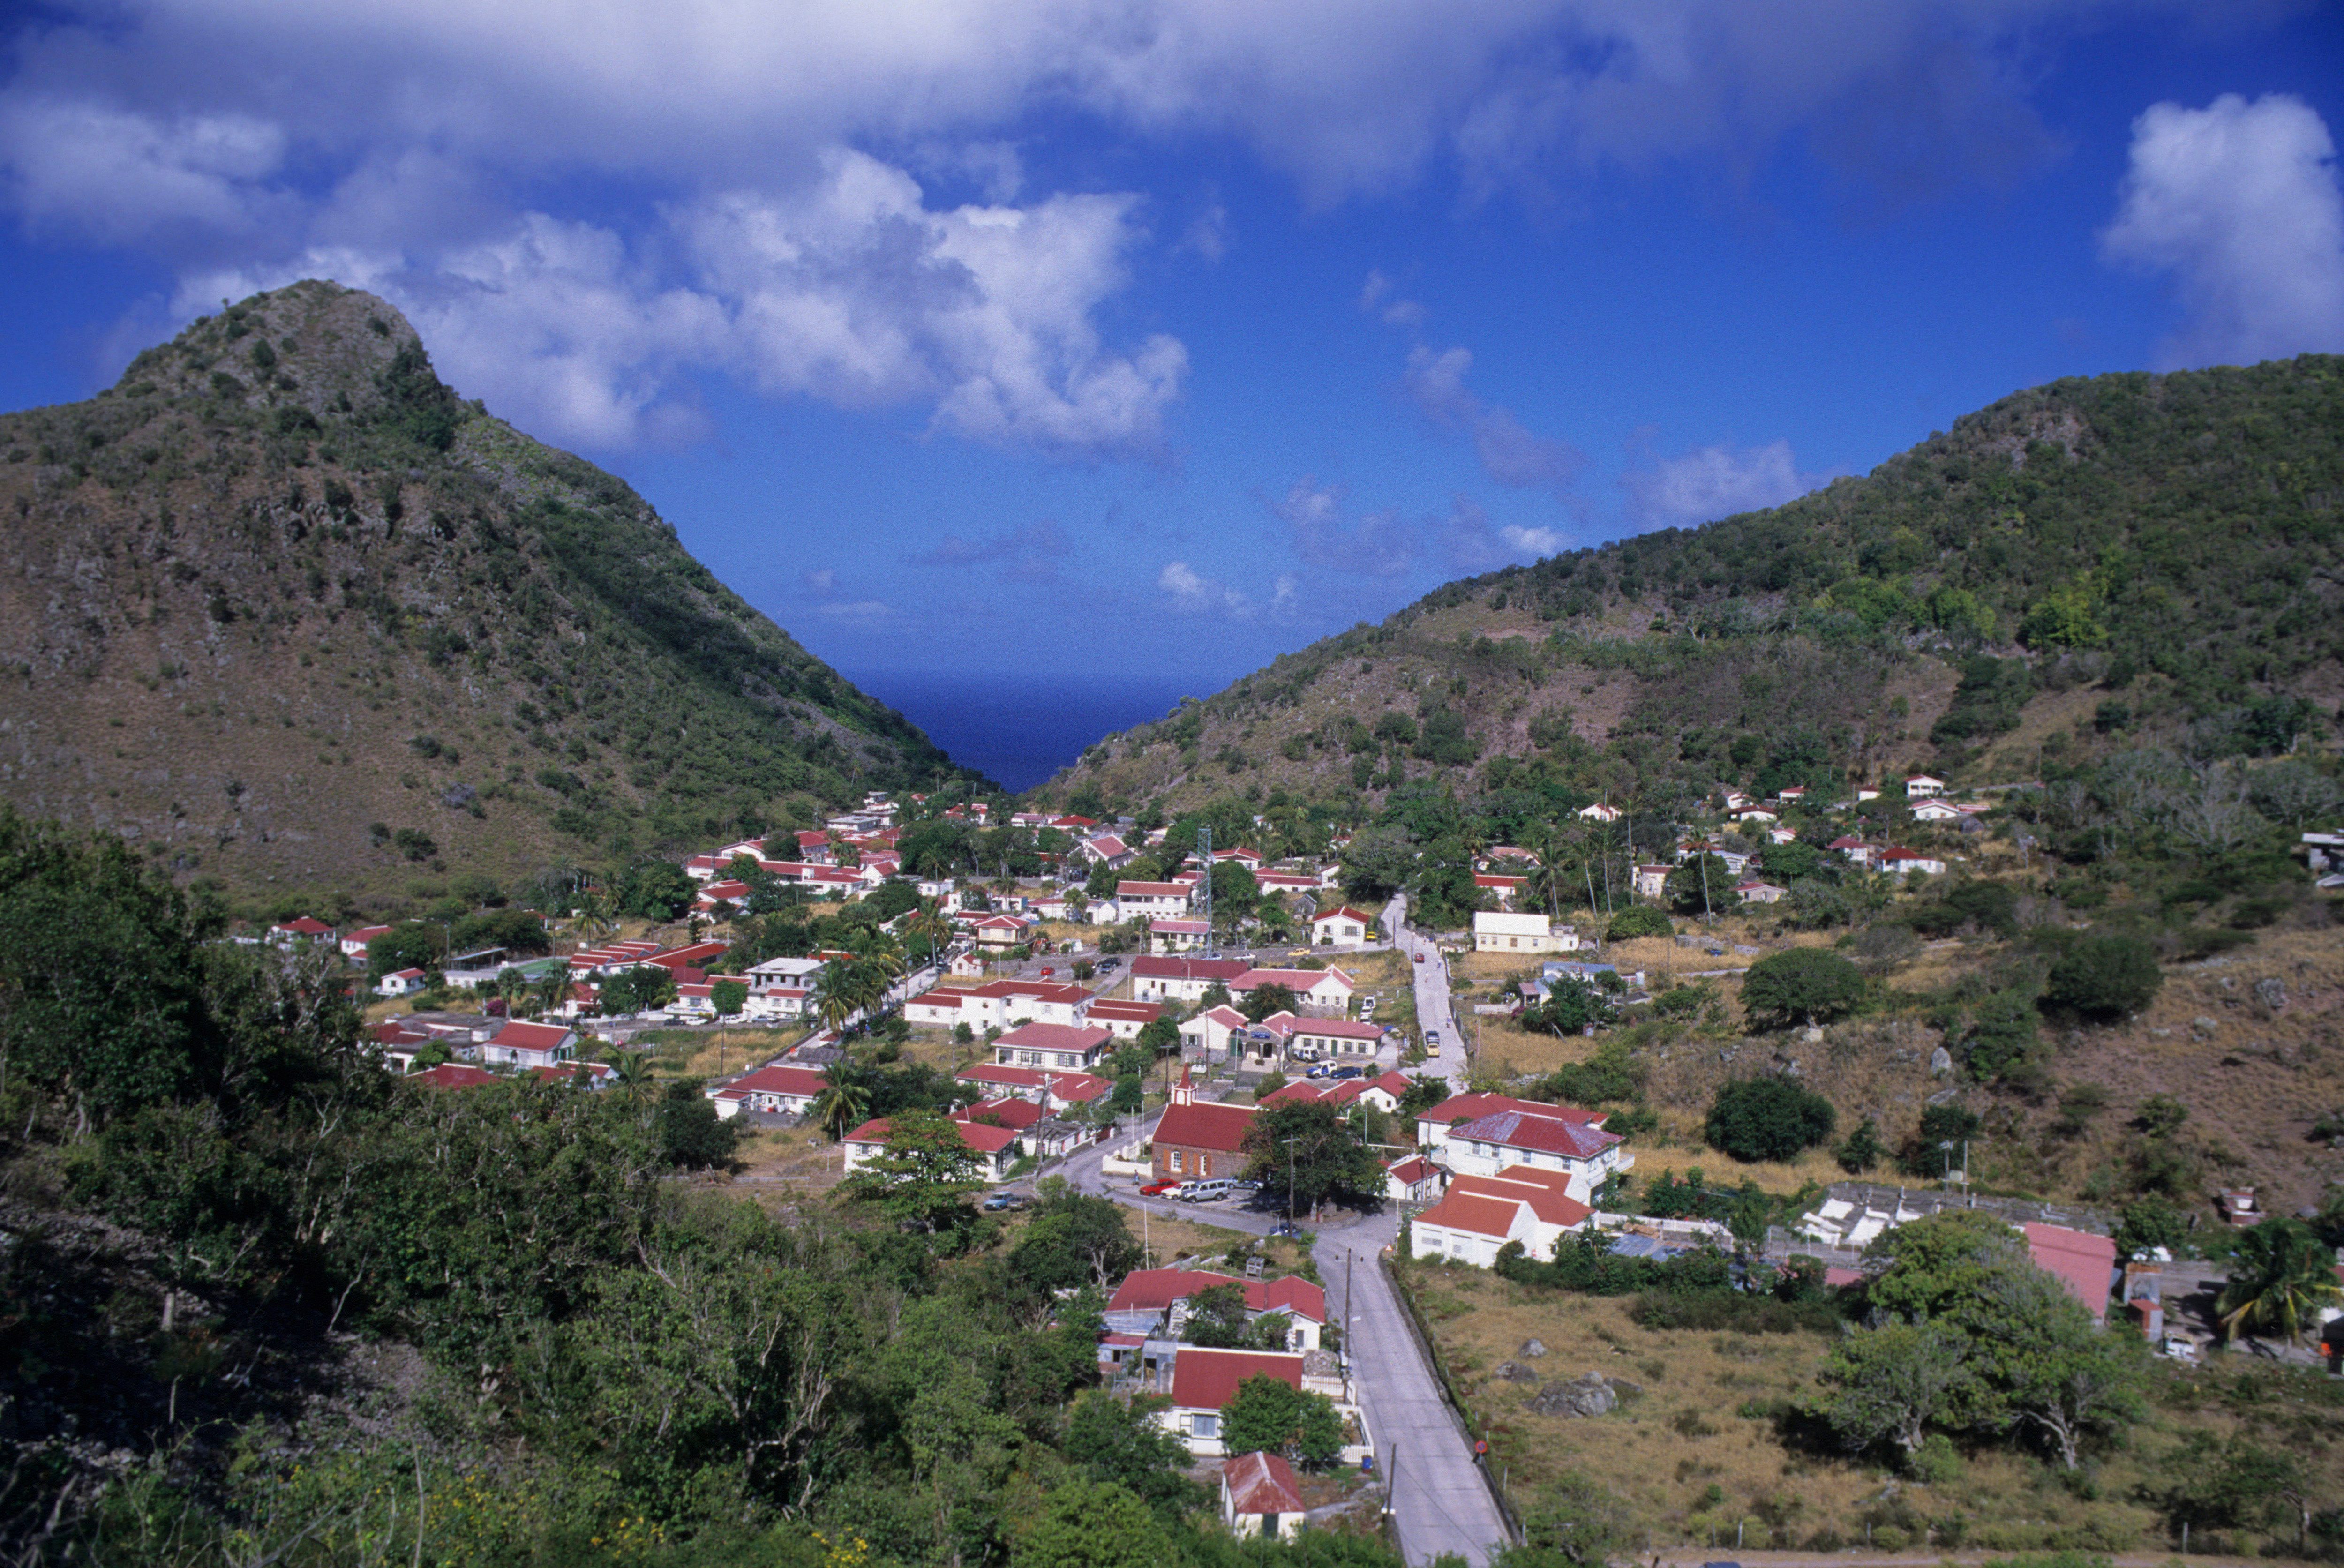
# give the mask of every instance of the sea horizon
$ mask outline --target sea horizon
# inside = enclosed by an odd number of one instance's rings
[[[884,671],[844,673],[863,690],[900,712],[962,765],[973,768],[1020,794],[1076,761],[1087,747],[1107,735],[1166,715],[1184,695],[1208,696],[1226,682],[1185,683],[1147,678],[1017,674],[985,677],[957,672]]]

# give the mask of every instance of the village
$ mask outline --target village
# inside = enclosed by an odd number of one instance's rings
[[[681,921],[631,937],[572,918],[542,956],[452,951],[437,966],[371,965],[372,1041],[389,1069],[429,1088],[457,1092],[519,1074],[600,1092],[620,1086],[649,1041],[716,1040],[685,1058],[719,1120],[794,1141],[791,1171],[817,1189],[899,1169],[896,1128],[832,1086],[857,1053],[935,1065],[955,1087],[947,1119],[986,1211],[1012,1218],[1042,1190],[1100,1194],[1170,1236],[1230,1235],[1234,1248],[1157,1254],[1113,1285],[1098,1355],[1103,1383],[1158,1400],[1157,1420],[1202,1464],[1220,1460],[1227,1407],[1250,1380],[1268,1378],[1331,1411],[1341,1465],[1363,1474],[1402,1450],[1427,1473],[1409,1536],[1496,1539],[1506,1501],[1477,1469],[1379,1260],[1393,1254],[1480,1271],[1555,1255],[1565,1238],[1592,1238],[1619,1256],[1657,1259],[1739,1245],[1720,1219],[1639,1212],[1626,1180],[1636,1154],[1607,1113],[1510,1092],[1475,1065],[1480,1033],[1572,986],[1648,1003],[1653,976],[1610,961],[1600,937],[1537,911],[1538,855],[1498,845],[1480,856],[1470,928],[1428,933],[1409,926],[1405,898],[1369,910],[1344,902],[1339,855],[1273,861],[1248,847],[1167,846],[1165,830],[1037,812],[1007,820],[1069,845],[1036,877],[977,880],[905,874],[899,806],[876,794],[816,830],[722,845],[681,861],[690,896]],[[1716,904],[1763,909],[1787,894],[1767,865],[1879,794],[1810,808],[1795,784],[1767,800],[1722,789],[1713,829],[1682,831],[1664,859],[1631,856],[1615,908],[1659,905],[1676,876],[1720,875]],[[2005,1217],[2096,1323],[2118,1310],[2177,1356],[2195,1353],[2187,1333],[2167,1333],[2160,1259],[2120,1259],[2104,1218],[2018,1206]],[[1810,1211],[1743,1250],[1754,1267],[1815,1267],[1830,1289],[1858,1281],[1864,1245],[1888,1229],[1948,1207],[1977,1207],[1949,1164],[1943,1189],[1834,1186]],[[743,910],[779,897],[838,909],[886,896],[897,908],[854,946],[740,962],[729,932]],[[1232,1528],[1290,1533],[1329,1493],[1278,1453],[1249,1452],[1228,1467],[1220,1490]],[[1373,1178],[1280,1186],[1275,1120],[1298,1107],[1320,1108]],[[1821,851],[1888,878],[1942,875],[1961,851],[1885,843],[1874,829],[1831,833]],[[1907,777],[1903,813],[1941,846],[1979,831],[1991,803],[1947,801],[1942,780]],[[271,927],[268,941],[337,951],[357,969],[392,927],[337,930],[306,918]],[[1260,914],[1217,919],[1212,898],[1221,867],[1240,867]],[[1496,966],[1495,1001],[1460,1016],[1463,995]],[[1143,855],[1175,867],[1160,881],[1119,875]],[[1578,814],[1602,832],[1624,814],[1601,803]],[[1673,941],[1723,953],[1697,920]],[[985,826],[981,801],[938,814]]]

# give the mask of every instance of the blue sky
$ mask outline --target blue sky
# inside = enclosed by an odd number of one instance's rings
[[[14,407],[86,396],[138,349],[227,297],[317,274],[383,293],[417,322],[447,379],[527,430],[624,473],[721,575],[847,673],[902,693],[927,674],[1208,692],[1285,649],[1391,610],[1459,573],[1762,504],[1874,463],[1987,400],[2053,377],[2344,350],[2344,217],[2332,137],[2344,128],[2344,15],[2332,5],[1826,0],[1803,5],[1586,0],[1241,5],[1213,0],[674,5],[413,0],[60,0],[14,14],[0,87],[0,399]]]

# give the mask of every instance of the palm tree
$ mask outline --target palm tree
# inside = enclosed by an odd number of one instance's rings
[[[852,961],[834,958],[828,962],[817,976],[809,1000],[813,1010],[826,1030],[839,1031],[862,1007],[854,971],[857,966]]]
[[[607,895],[601,888],[590,885],[581,890],[572,905],[576,915],[575,927],[582,939],[592,939],[616,929]]]
[[[541,1016],[561,1007],[569,996],[571,983],[567,966],[563,965],[541,974],[530,988],[530,1000],[535,1016]]]
[[[623,1053],[611,1064],[618,1091],[629,1100],[638,1102],[649,1098],[655,1085],[649,1061],[642,1054],[629,1051]]]
[[[953,936],[954,928],[941,896],[924,898],[905,922],[906,936],[926,940],[932,956],[944,949]]]
[[[2321,1321],[2321,1309],[2344,1302],[2344,1289],[2336,1281],[2334,1257],[2308,1225],[2291,1219],[2270,1219],[2239,1234],[2231,1276],[2217,1300],[2217,1312],[2227,1339],[2234,1339],[2241,1328],[2276,1330],[2291,1341]]]
[[[845,1134],[863,1122],[869,1101],[867,1091],[860,1085],[831,1077],[813,1102],[811,1109],[816,1122],[834,1142],[841,1141]]]

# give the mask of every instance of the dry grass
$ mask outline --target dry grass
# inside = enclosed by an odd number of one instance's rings
[[[2073,1496],[2033,1460],[1995,1449],[1969,1454],[1957,1478],[1930,1485],[1904,1480],[1884,1493],[1889,1477],[1872,1465],[1831,1452],[1786,1447],[1770,1412],[1811,1392],[1826,1342],[1816,1335],[1644,1330],[1631,1319],[1629,1300],[1539,1291],[1462,1268],[1421,1270],[1427,1314],[1476,1425],[1484,1427],[1512,1491],[1524,1499],[1571,1472],[1595,1482],[1627,1512],[1638,1546],[1653,1549],[1733,1542],[1738,1525],[1743,1547],[1836,1550],[1831,1536],[1861,1546],[1867,1522],[1886,1522],[1897,1510],[1881,1506],[1892,1495],[1925,1525],[1963,1516],[1973,1544],[2007,1551],[2047,1544],[2062,1533],[2077,1543],[2120,1550],[2152,1542],[2156,1520],[2134,1497],[2141,1457],[2165,1452],[2170,1434],[2145,1430],[2101,1474],[2096,1502]],[[1546,1357],[1521,1362],[1545,1380],[1571,1380],[1591,1371],[1642,1389],[1607,1416],[1579,1420],[1532,1413],[1525,1407],[1535,1388],[1490,1375],[1534,1336],[1547,1346]]]

